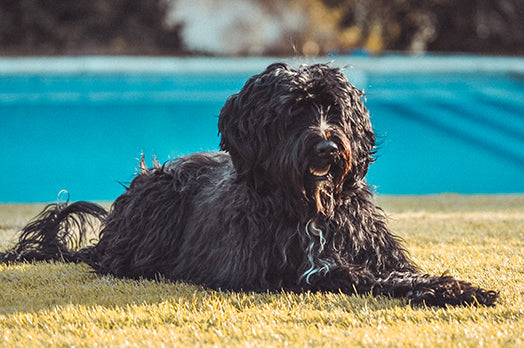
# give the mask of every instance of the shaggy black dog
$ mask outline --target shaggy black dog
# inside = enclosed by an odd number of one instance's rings
[[[320,64],[293,69],[285,64],[272,64],[261,74],[251,77],[241,91],[228,99],[219,116],[220,146],[223,152],[200,153],[179,158],[146,170],[142,160],[142,173],[133,180],[126,192],[116,199],[109,213],[96,204],[83,202],[50,205],[36,220],[25,227],[16,247],[0,256],[3,262],[23,260],[62,260],[68,262],[86,262],[99,273],[132,278],[154,278],[159,275],[169,280],[189,282],[217,289],[252,291],[292,290],[331,291],[404,297],[415,303],[440,306],[470,304],[493,305],[499,294],[447,276],[435,277],[419,273],[394,235],[387,228],[384,213],[375,204],[365,176],[374,154],[375,139],[368,112],[362,101],[362,93],[353,86],[339,69]],[[98,244],[78,249],[84,242],[93,216],[102,222]]]

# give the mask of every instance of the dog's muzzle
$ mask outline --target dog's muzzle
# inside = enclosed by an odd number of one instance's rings
[[[314,155],[315,159],[313,164],[312,162],[309,167],[309,171],[314,177],[321,178],[326,176],[329,172],[331,168],[332,163],[338,152],[338,146],[332,141],[326,140],[318,143],[314,148]]]

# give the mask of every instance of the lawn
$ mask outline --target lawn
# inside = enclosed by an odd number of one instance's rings
[[[440,309],[408,306],[403,300],[365,296],[350,296],[338,293],[294,293],[262,294],[218,292],[187,284],[175,284],[164,281],[135,281],[96,276],[85,264],[51,264],[45,263],[0,265],[0,346],[38,347],[43,346],[242,346],[266,347],[277,346],[303,347],[316,346],[380,346],[473,347],[524,347],[524,195],[483,196],[439,195],[427,196],[379,197],[380,203],[389,214],[391,228],[402,237],[415,262],[426,272],[433,274],[448,273],[487,288],[500,290],[500,302],[493,308],[460,307]],[[0,249],[6,248],[19,228],[41,209],[42,205],[0,205]]]

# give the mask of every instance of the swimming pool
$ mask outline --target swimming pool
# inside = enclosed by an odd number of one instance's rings
[[[122,183],[129,182],[135,173],[140,153],[144,152],[150,164],[152,155],[163,161],[192,152],[218,149],[217,116],[227,96],[239,90],[249,76],[262,70],[275,59],[82,57],[78,58],[0,58],[0,202],[31,202],[54,201],[59,190],[68,189],[72,200],[112,200],[123,192]],[[334,61],[335,66],[347,66],[346,75],[358,87],[366,91],[367,103],[380,144],[376,163],[370,169],[368,180],[381,194],[422,194],[448,192],[465,193],[524,193],[524,58],[454,56],[448,57],[411,57],[389,56],[378,58],[331,57],[316,60],[322,62]],[[287,61],[297,66],[302,61],[292,58]]]

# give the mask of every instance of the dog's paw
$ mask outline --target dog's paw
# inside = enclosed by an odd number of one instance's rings
[[[427,283],[421,284],[415,287],[412,291],[408,292],[407,296],[411,303],[415,305],[443,306],[450,305],[454,306],[465,305],[474,305],[493,306],[499,297],[499,293],[491,290],[487,290],[474,286],[467,282],[457,280],[452,277],[444,276],[445,277],[429,278]]]

